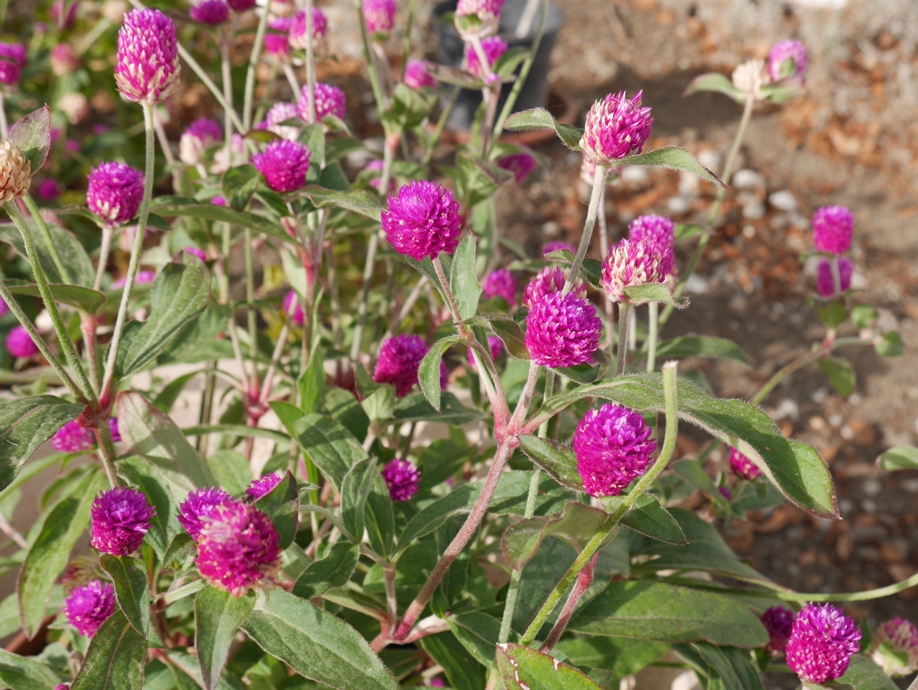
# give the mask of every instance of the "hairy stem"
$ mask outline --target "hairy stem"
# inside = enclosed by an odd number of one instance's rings
[[[648,323],[647,354],[647,365],[646,370],[649,374],[654,371],[656,363],[656,356],[658,336],[659,308],[659,303],[655,302],[650,302],[649,306]]]
[[[66,265],[61,258],[56,245],[51,235],[48,227],[41,215],[38,207],[30,195],[26,194],[23,198],[23,201],[35,221],[46,247],[61,278],[66,283],[72,283],[73,279]]]
[[[575,584],[556,621],[549,635],[539,650],[544,653],[550,652],[560,639],[564,632],[581,598],[592,583],[598,554],[593,555],[591,561],[584,565],[577,577]]]
[[[570,292],[575,282],[578,278],[583,261],[589,248],[593,231],[600,208],[606,177],[606,168],[597,164],[595,173],[591,195],[584,227],[576,255],[563,289],[563,294]]]
[[[115,449],[111,432],[107,422],[103,421],[97,426],[93,430],[99,449],[100,460],[107,477],[112,488],[119,486],[115,465],[117,454]]]
[[[518,599],[522,569],[512,571],[500,629],[498,643],[504,643],[508,641],[510,634],[513,616]],[[541,477],[541,470],[537,466],[532,470],[523,519],[531,518],[534,514]]]
[[[626,302],[619,302],[618,343],[618,375],[623,376],[626,370],[627,362],[629,335],[629,324],[631,308],[630,304]]]
[[[243,108],[243,131],[246,132],[251,128],[254,114],[253,109],[253,102],[256,72],[257,65],[263,48],[269,11],[267,4],[261,12],[247,69]],[[307,20],[311,22],[311,13]]]

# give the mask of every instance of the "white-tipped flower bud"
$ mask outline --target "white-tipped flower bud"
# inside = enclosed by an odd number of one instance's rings
[[[4,139],[0,141],[0,203],[5,203],[13,199],[21,197],[27,193],[30,183],[31,166],[28,160],[16,144]]]
[[[738,89],[748,98],[757,99],[761,97],[761,88],[770,82],[765,62],[761,60],[756,59],[750,60],[736,67],[732,75],[732,83]]]

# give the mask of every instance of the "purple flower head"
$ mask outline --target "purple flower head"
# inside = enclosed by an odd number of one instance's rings
[[[523,304],[530,308],[543,297],[548,294],[560,293],[564,286],[567,274],[563,268],[556,266],[542,269],[529,283],[524,290],[522,300]],[[586,288],[584,282],[577,280],[572,287],[572,293],[582,298],[586,296]]]
[[[17,84],[20,79],[22,71],[27,62],[27,55],[25,47],[20,44],[10,43],[0,43],[0,84],[11,85]]]
[[[498,36],[495,36],[481,40],[481,45],[488,62],[488,72],[492,68],[495,63],[508,49],[508,45],[503,39]],[[468,71],[478,78],[485,78],[485,71],[482,67],[477,53],[469,42],[466,46],[466,60]]]
[[[498,336],[487,336],[487,340],[492,361],[496,361],[503,352],[504,350],[504,343]],[[470,367],[473,371],[478,371],[477,365],[475,362],[472,348],[468,348],[467,356]]]
[[[190,10],[190,17],[195,21],[212,26],[217,26],[228,20],[230,9],[224,0],[202,0],[193,4]]]
[[[608,166],[629,155],[640,151],[649,136],[654,121],[650,113],[650,108],[641,107],[643,92],[639,91],[629,102],[624,91],[618,94],[609,94],[602,100],[595,102],[586,116],[584,133],[580,141],[586,159],[595,164]]]
[[[658,283],[662,283],[665,278],[661,269],[663,258],[657,246],[645,240],[622,239],[617,245],[611,247],[604,263],[600,283],[614,302],[628,302],[628,297],[623,290],[627,287]]]
[[[771,607],[764,612],[760,618],[771,639],[765,649],[774,656],[784,652],[790,637],[796,613],[784,607]]]
[[[298,11],[294,17],[289,30],[288,38],[290,46],[294,49],[301,50],[305,50],[307,46],[307,17],[305,9]],[[313,27],[313,35],[314,47],[322,42],[326,36],[328,23],[326,16],[320,9],[313,7],[312,19]]]
[[[189,493],[185,501],[180,504],[177,518],[179,522],[195,542],[198,541],[200,533],[206,522],[205,518],[211,514],[219,505],[233,500],[227,492],[217,487],[198,489]]]
[[[497,162],[498,167],[512,172],[516,183],[521,184],[535,168],[536,164],[535,158],[531,155],[524,152],[520,152],[500,158]]]
[[[244,493],[253,501],[254,501],[270,493],[281,481],[283,477],[277,473],[271,473],[252,481]]]
[[[116,65],[114,70],[117,87],[123,96],[129,100],[144,104],[151,105],[164,102],[177,89],[180,69],[175,26],[172,21],[158,10],[144,9],[132,11],[125,15],[123,24],[118,34]]]
[[[914,674],[918,667],[918,628],[909,621],[901,618],[893,618],[880,625],[875,632],[871,641],[870,656],[884,671],[887,675],[895,677]]]
[[[110,432],[113,442],[117,443],[122,441],[118,420],[118,417],[110,417],[108,420],[108,424]]]
[[[216,121],[206,118],[199,118],[190,124],[181,136],[179,144],[179,158],[188,165],[196,165],[201,162],[204,152],[209,148],[221,142],[223,135],[223,129]]]
[[[577,248],[566,242],[556,240],[545,243],[542,248],[543,257],[548,257],[548,255],[556,251],[561,251],[565,250],[570,252],[576,256]]]
[[[129,488],[117,487],[108,491],[104,491],[97,496],[91,508],[92,522],[92,533],[91,544],[100,551],[116,556],[128,556],[139,548],[144,537],[150,526],[150,520],[156,513],[155,508],[149,504],[145,495],[138,491]]]
[[[316,121],[322,121],[326,116],[333,115],[343,120],[346,114],[346,97],[343,91],[338,87],[320,82],[315,84],[315,111]],[[303,87],[300,98],[296,104],[301,118],[309,122],[309,90],[308,85]]]
[[[544,296],[533,304],[527,318],[527,328],[525,336],[525,344],[534,362],[539,365],[554,368],[573,367],[588,361],[597,348],[602,330],[602,325],[594,306],[588,301],[571,292],[564,295],[558,292]]]
[[[259,153],[252,156],[252,165],[263,174],[269,187],[278,192],[291,192],[301,188],[305,185],[310,161],[310,150],[304,145],[294,141],[284,139],[272,141],[267,145],[263,153]]]
[[[280,564],[277,532],[268,516],[250,504],[233,501],[217,505],[210,514],[198,536],[198,555],[195,562],[201,575],[213,586],[226,590],[234,597],[239,597],[252,588],[272,579]]]
[[[135,218],[143,197],[145,178],[142,172],[125,164],[117,162],[106,162],[91,170],[88,176],[87,201],[90,210],[110,225],[120,224]]]
[[[388,209],[382,212],[381,223],[388,241],[398,252],[421,262],[425,258],[435,259],[441,251],[451,255],[457,248],[461,231],[461,219],[459,205],[449,190],[434,182],[420,180],[401,187],[396,196],[388,196]]]
[[[437,84],[436,80],[427,70],[425,61],[413,60],[408,62],[405,68],[403,79],[404,84],[412,89],[417,90],[424,88],[434,88]]]
[[[296,324],[302,326],[304,322],[304,312],[295,292],[291,289],[286,295],[284,299],[283,306],[284,312],[289,315]]]
[[[635,218],[629,225],[629,239],[637,241],[643,240],[653,247],[653,253],[661,256],[660,269],[664,278],[676,275],[675,234],[674,235],[675,225],[669,218],[655,215],[646,215]]]
[[[800,80],[804,78],[809,59],[808,52],[802,43],[796,40],[788,39],[777,43],[770,52],[768,60],[768,72],[773,83],[786,78],[795,78]]]
[[[266,33],[265,38],[265,50],[277,60],[283,62],[289,59],[291,48],[287,34],[270,33]]]
[[[761,476],[762,472],[750,459],[741,453],[735,448],[730,448],[729,463],[734,474],[743,479],[751,481]]]
[[[854,620],[844,615],[841,609],[829,604],[818,604],[810,603],[797,614],[786,649],[786,660],[789,667],[805,682],[822,685],[841,677],[847,669],[851,658],[859,649],[861,632]]]
[[[477,15],[478,18],[483,21],[490,19],[499,18],[504,4],[504,0],[459,0],[456,7],[456,16],[464,16]]]
[[[64,605],[65,613],[69,623],[83,636],[92,637],[115,611],[115,593],[113,585],[99,580],[91,580],[87,585],[72,589]]]
[[[50,51],[50,60],[53,73],[58,76],[62,76],[73,72],[79,68],[80,60],[73,47],[67,43],[59,43]]]
[[[640,414],[630,409],[610,404],[603,404],[601,408],[588,411],[576,428],[573,439],[573,447],[577,457],[578,470],[583,480],[585,492],[594,497],[617,496],[636,478],[644,474],[657,447],[656,441],[650,438],[652,431]]]
[[[55,180],[47,178],[38,185],[37,193],[38,197],[44,201],[53,201],[58,198],[61,192],[61,188],[58,182]]]
[[[405,397],[418,381],[418,371],[420,363],[429,350],[428,346],[423,339],[416,335],[401,334],[384,340],[380,348],[379,358],[374,373],[373,380],[378,383],[389,383],[395,386],[397,397]]]
[[[28,333],[20,324],[11,329],[7,336],[5,341],[6,349],[12,357],[24,359],[32,357],[39,353],[39,349]]]
[[[300,129],[299,127],[281,124],[288,121],[300,121],[300,117],[298,109],[295,104],[286,102],[278,102],[266,113],[265,120],[268,130],[277,134],[285,139],[298,140]]]
[[[488,274],[484,280],[482,286],[483,293],[487,299],[498,297],[503,298],[508,304],[512,308],[516,306],[516,297],[518,290],[518,286],[516,278],[508,269],[499,269]]]
[[[394,19],[397,8],[395,0],[364,0],[363,5],[363,16],[366,24],[367,32],[372,36],[375,34],[382,34],[387,35],[392,31],[394,24]]]
[[[850,249],[853,232],[854,220],[853,213],[846,207],[840,206],[820,207],[812,217],[813,234],[816,251],[835,254],[842,254]]]
[[[142,270],[137,273],[134,283],[135,285],[151,283],[155,281],[156,276],[152,271]],[[122,289],[126,284],[126,279],[124,278],[112,282],[111,289]]]
[[[394,459],[385,465],[381,473],[392,501],[407,501],[417,492],[420,481],[420,472],[412,463],[406,460]]]
[[[822,259],[818,265],[817,270],[817,291],[823,297],[828,298],[836,296],[836,292],[832,270],[831,260],[826,259]],[[840,287],[840,291],[844,292],[850,289],[854,268],[853,263],[847,259],[841,257],[837,258]]]
[[[52,446],[57,450],[63,452],[78,452],[92,449],[95,444],[95,438],[93,432],[89,429],[80,426],[74,421],[70,421],[61,427],[52,438]]]
[[[244,12],[256,6],[256,0],[228,0],[228,3],[232,9],[236,12]]]

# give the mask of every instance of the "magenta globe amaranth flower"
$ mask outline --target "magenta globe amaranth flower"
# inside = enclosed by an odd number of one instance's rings
[[[117,88],[126,99],[147,105],[161,103],[174,93],[178,85],[180,67],[175,26],[171,20],[158,10],[144,9],[132,11],[125,16],[123,25],[119,31],[116,63],[114,71]]]
[[[762,475],[761,470],[747,457],[735,448],[730,448],[729,463],[734,474],[743,479],[751,481],[756,479]]]
[[[665,277],[662,271],[663,258],[656,245],[644,240],[623,239],[616,245],[611,247],[604,263],[600,283],[614,302],[628,302],[629,299],[624,288],[664,282]]]
[[[64,611],[69,623],[83,636],[92,637],[115,611],[115,593],[113,585],[99,580],[91,580],[88,584],[73,589],[68,596],[64,605]]]
[[[425,61],[413,60],[408,62],[405,68],[403,79],[404,84],[412,89],[417,90],[425,88],[432,88],[437,85],[437,81],[427,70]]]
[[[59,429],[52,438],[52,446],[57,450],[63,452],[78,452],[92,449],[95,444],[95,437],[91,430],[80,426],[74,421],[70,421]]]
[[[273,57],[275,61],[283,63],[289,61],[291,49],[287,34],[270,33],[266,33],[264,46],[267,53]]]
[[[307,47],[307,19],[306,10],[302,9],[294,16],[289,29],[288,38],[290,47],[299,50],[305,50]],[[323,44],[327,31],[328,21],[326,16],[319,8],[313,7],[312,17],[313,31],[313,45],[314,49],[319,47]]]
[[[212,26],[216,26],[226,22],[229,17],[230,9],[228,4],[222,0],[202,0],[193,4],[190,10],[190,17],[195,21]]]
[[[373,38],[378,34],[384,36],[388,35],[392,31],[394,24],[394,19],[397,8],[395,0],[363,0],[362,7],[363,15],[367,31]]]
[[[271,492],[281,481],[283,477],[277,473],[271,473],[252,481],[244,493],[253,501],[257,500]]]
[[[871,640],[870,653],[871,658],[879,665],[888,676],[896,677],[914,674],[918,667],[918,628],[909,621],[901,618],[893,618],[878,626]]]
[[[582,478],[585,492],[594,497],[617,496],[635,479],[644,474],[650,463],[657,446],[656,441],[650,438],[652,430],[638,412],[612,404],[605,404],[598,409],[589,410],[577,426],[573,439],[573,447],[576,454],[578,470]]]
[[[381,474],[389,492],[390,497],[392,501],[407,501],[417,492],[420,482],[420,472],[410,461],[395,459],[386,464]]]
[[[629,239],[637,241],[644,241],[651,245],[653,253],[660,256],[660,270],[664,278],[676,276],[675,233],[675,225],[671,219],[655,215],[645,215],[635,218],[629,225]]]
[[[4,43],[0,42],[0,84],[10,85],[14,85],[18,83],[20,79],[22,71],[27,62],[27,52],[23,45],[15,43]]]
[[[97,496],[91,508],[92,522],[92,533],[91,544],[101,552],[116,556],[128,556],[139,548],[144,537],[150,526],[150,520],[156,513],[155,508],[149,504],[144,494],[129,488],[118,487],[101,493]]]
[[[536,165],[536,159],[531,155],[524,152],[520,152],[502,157],[496,162],[499,168],[510,171],[513,175],[516,184],[522,183],[534,169]]]
[[[508,49],[508,45],[503,39],[498,36],[493,37],[482,40],[481,44],[484,54],[487,59],[487,71],[490,72],[496,62]],[[466,62],[468,71],[478,78],[485,78],[486,72],[481,63],[478,53],[471,44],[466,44]]]
[[[314,87],[315,95],[315,111],[316,121],[321,121],[330,114],[343,120],[346,114],[346,97],[343,91],[335,86],[323,83],[316,83]],[[302,88],[300,100],[296,104],[301,118],[309,123],[309,105],[310,101],[308,84]]]
[[[179,157],[186,165],[196,165],[201,162],[206,150],[222,141],[223,135],[223,129],[220,124],[213,120],[206,118],[199,118],[190,124],[181,136],[179,144]]]
[[[217,487],[198,489],[189,493],[185,501],[180,504],[177,519],[194,541],[198,540],[201,531],[206,523],[205,519],[220,505],[233,500],[227,492]]]
[[[608,94],[604,99],[595,102],[586,116],[584,133],[579,143],[587,160],[597,165],[610,166],[626,156],[640,151],[650,134],[654,120],[651,116],[650,108],[642,107],[642,90],[629,101],[624,91],[618,94]]]
[[[563,289],[567,276],[566,270],[557,266],[550,266],[543,269],[534,277],[530,281],[523,292],[522,303],[531,309],[535,303],[547,294],[560,293]],[[584,282],[577,279],[572,286],[572,293],[582,298],[586,296],[586,288]]]
[[[5,301],[1,298],[0,299],[0,318],[9,312],[9,307]]]
[[[461,231],[461,219],[459,205],[449,190],[434,182],[420,180],[401,187],[396,196],[388,196],[388,207],[381,215],[381,223],[387,239],[395,250],[420,262],[425,258],[435,259],[441,252],[452,254],[457,248]]]
[[[777,655],[785,651],[790,637],[796,613],[784,607],[771,607],[764,612],[760,618],[762,623],[769,634],[770,639],[765,648],[771,655]]]
[[[543,257],[547,257],[554,252],[559,251],[569,251],[576,256],[577,250],[578,249],[569,243],[563,241],[555,240],[543,244],[542,251]]]
[[[539,365],[554,368],[563,368],[577,366],[588,361],[597,348],[602,330],[602,325],[594,306],[588,301],[571,292],[563,295],[559,292],[545,295],[532,306],[527,318],[527,328],[525,336],[525,344],[534,362]]]
[[[418,381],[418,370],[421,362],[428,351],[428,345],[418,335],[401,334],[397,336],[384,340],[380,348],[379,358],[374,372],[373,380],[378,383],[388,383],[394,385],[398,397],[405,397]]]
[[[842,610],[830,604],[816,604],[810,603],[797,614],[786,649],[786,660],[789,667],[805,682],[822,685],[839,678],[846,672],[851,658],[859,649],[861,632],[854,620],[844,615]]]
[[[500,16],[504,4],[504,0],[458,0],[456,7],[456,16],[466,16],[475,15],[482,21]]]
[[[91,170],[88,176],[87,201],[89,209],[109,225],[121,224],[135,217],[142,201],[144,192],[145,176],[141,171],[119,162],[106,162]]]
[[[270,142],[265,148],[264,152],[252,156],[252,165],[263,174],[268,185],[272,190],[283,193],[294,191],[301,188],[305,185],[311,154],[309,148],[296,141],[283,139]]]
[[[8,352],[13,358],[25,359],[35,356],[39,351],[38,347],[24,327],[19,324],[11,329],[6,338],[5,345]]]
[[[454,23],[457,31],[465,41],[493,36],[499,29],[501,11],[505,0],[459,0],[457,4]]]
[[[198,538],[198,554],[195,562],[202,577],[215,587],[226,590],[234,597],[239,597],[251,589],[270,582],[280,565],[278,541],[278,534],[269,517],[252,505],[233,501],[220,504],[208,516]]]
[[[303,309],[294,290],[289,290],[284,299],[283,306],[284,312],[289,315],[292,320],[298,325],[302,326],[305,320]]]
[[[59,197],[61,192],[61,187],[57,181],[49,178],[44,180],[38,185],[37,192],[37,196],[44,201],[52,202]]]
[[[853,234],[854,218],[850,210],[842,206],[820,207],[812,217],[814,244],[817,251],[834,254],[842,254],[850,249]]]
[[[499,269],[488,274],[485,278],[482,284],[482,291],[487,299],[498,298],[503,298],[508,304],[512,308],[516,306],[516,297],[518,290],[518,285],[515,277],[508,269]]]
[[[770,52],[768,60],[768,72],[771,80],[775,82],[788,78],[804,79],[809,59],[808,51],[800,41],[789,39],[777,42]]]
[[[282,124],[286,122],[292,122],[302,123],[297,106],[295,104],[286,102],[278,102],[268,110],[265,116],[265,122],[267,129],[285,139],[294,140],[298,140],[301,130],[300,126]]]
[[[854,268],[853,263],[847,259],[839,257],[833,260],[837,261],[839,278],[839,286],[840,290],[836,292],[836,289],[831,260],[825,259],[821,260],[817,268],[817,291],[823,297],[828,298],[833,297],[850,289]]]

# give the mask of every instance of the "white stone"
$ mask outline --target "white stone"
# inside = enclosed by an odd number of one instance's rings
[[[738,190],[745,189],[754,189],[765,185],[764,177],[759,173],[750,169],[745,168],[736,172],[732,178],[731,182],[731,186]]]
[[[788,190],[780,190],[769,195],[768,200],[771,205],[780,210],[787,212],[794,212],[797,208],[797,201],[794,195]]]
[[[667,200],[667,207],[670,212],[674,214],[682,214],[686,213],[690,210],[691,206],[689,199],[680,195],[671,198]]]
[[[707,280],[697,274],[692,274],[686,282],[686,292],[690,294],[704,294],[709,292],[710,288]]]

